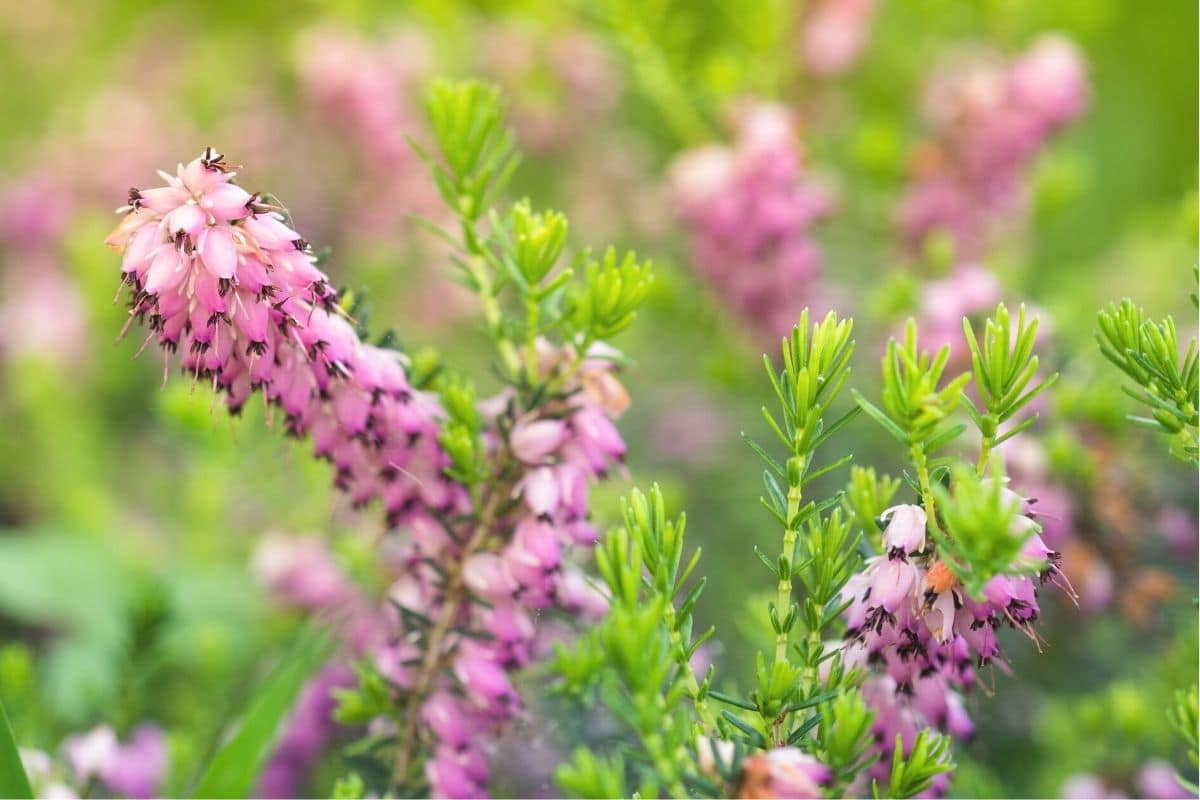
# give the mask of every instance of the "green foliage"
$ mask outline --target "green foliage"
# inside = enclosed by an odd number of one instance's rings
[[[688,663],[698,647],[712,634],[712,629],[692,639],[692,610],[704,587],[704,579],[688,584],[700,558],[699,550],[685,561],[683,555],[685,519],[667,520],[661,491],[655,485],[648,497],[637,490],[623,504],[624,526],[610,531],[595,550],[597,569],[612,596],[610,613],[597,627],[587,631],[572,648],[557,647],[555,663],[564,690],[586,699],[595,691],[608,709],[638,737],[646,756],[628,761],[645,795],[657,795],[661,789],[672,796],[683,796],[685,778],[691,762],[686,749],[698,733],[711,732],[716,726],[707,702],[712,672],[700,683]],[[622,759],[604,760],[577,751],[573,762],[557,772],[563,790],[580,797],[625,796],[611,791],[621,784]]]
[[[1123,391],[1149,408],[1150,417],[1130,416],[1131,420],[1137,424],[1175,437],[1174,454],[1194,464],[1200,463],[1200,359],[1194,336],[1182,358],[1174,320],[1170,316],[1158,323],[1146,318],[1145,312],[1128,299],[1099,311],[1097,339],[1102,354],[1135,383],[1136,389],[1123,387]]]
[[[809,631],[823,631],[833,623],[850,602],[842,597],[841,592],[847,581],[861,568],[862,558],[859,551],[860,531],[856,529],[851,518],[843,518],[841,510],[835,508],[826,519],[811,517],[799,542],[799,560],[795,573],[805,590],[805,595],[801,608],[802,618]]]
[[[465,377],[451,376],[442,380],[439,394],[447,416],[439,432],[439,442],[450,459],[450,464],[445,471],[451,477],[459,481],[472,490],[487,477],[487,453],[482,437],[482,426],[477,407],[474,385]]]
[[[947,443],[961,433],[961,429],[940,427],[960,400],[962,390],[970,379],[970,374],[963,374],[951,379],[939,388],[949,356],[949,345],[944,346],[934,355],[919,350],[915,320],[910,319],[906,324],[903,344],[893,339],[889,340],[883,362],[882,411],[855,391],[855,398],[862,409],[903,445],[920,446],[926,454]]]
[[[897,735],[888,785],[885,796],[889,798],[912,798],[929,788],[937,775],[952,771],[954,764],[949,750],[950,740],[948,736],[926,729],[919,732],[909,755],[905,758],[901,735]],[[877,783],[874,792],[876,798],[881,797]]]
[[[575,346],[577,362],[587,355],[587,349],[594,341],[616,335],[631,324],[651,285],[650,265],[629,252],[619,263],[613,248],[598,262],[583,254],[576,261],[584,266],[582,280],[572,268],[557,269],[567,243],[568,221],[560,212],[535,210],[528,200],[518,201],[505,216],[492,207],[517,164],[511,133],[504,127],[504,115],[497,89],[474,82],[451,83],[439,80],[428,95],[427,110],[438,146],[439,160],[418,151],[430,167],[441,198],[458,218],[459,232],[457,236],[425,223],[455,248],[456,278],[479,296],[488,331],[498,350],[505,380],[534,397],[545,393],[536,349],[539,337],[565,338]],[[486,217],[488,232],[479,231],[479,224]]]
[[[512,133],[504,126],[504,110],[498,88],[476,81],[453,82],[438,79],[432,86],[426,101],[427,116],[443,162],[432,165],[435,184],[444,201],[466,220],[473,222],[481,218],[505,184],[518,162]]]
[[[1027,323],[1025,305],[1021,305],[1014,325],[1006,306],[1001,302],[991,319],[986,320],[982,346],[978,341],[968,319],[963,318],[963,331],[970,351],[975,383],[984,405],[981,413],[968,398],[964,406],[983,436],[985,448],[980,467],[985,465],[990,449],[1033,425],[1038,415],[1032,415],[1000,434],[1000,426],[1009,421],[1029,403],[1057,380],[1057,373],[1030,386],[1037,373],[1039,358],[1033,352],[1038,324],[1036,316]]]
[[[646,299],[653,280],[650,262],[639,262],[635,254],[629,251],[618,263],[616,251],[609,247],[602,260],[587,259],[583,284],[574,287],[567,301],[568,319],[572,329],[582,336],[584,342],[610,338],[628,327],[634,320],[637,309]]]
[[[880,548],[880,537],[881,529],[877,522],[878,517],[891,505],[893,498],[900,485],[900,481],[885,474],[877,476],[873,467],[851,466],[849,481],[843,497],[843,505],[848,513],[852,514],[856,525],[868,535],[877,552]]]
[[[622,757],[618,754],[608,758],[597,756],[589,748],[580,747],[575,750],[570,761],[557,766],[554,775],[554,780],[569,797],[601,799],[631,797],[625,787],[626,766]]]
[[[854,780],[856,776],[878,759],[878,755],[872,751],[875,743],[871,728],[875,712],[867,707],[865,700],[860,692],[849,691],[840,693],[834,699],[820,706],[820,721],[816,734],[816,753],[824,764],[832,770],[833,774],[829,796],[838,796]]]
[[[1172,725],[1182,739],[1186,747],[1188,758],[1193,767],[1200,766],[1200,715],[1198,708],[1198,687],[1194,685],[1188,690],[1177,690],[1175,697],[1175,706],[1170,716]],[[1193,793],[1197,793],[1197,785],[1180,775],[1179,779],[1182,785]]]
[[[548,211],[540,214],[533,211],[527,199],[514,204],[511,214],[512,259],[523,282],[526,287],[537,287],[556,264],[565,246],[567,233],[567,220],[560,212]]]
[[[357,773],[352,773],[347,776],[338,779],[334,786],[331,796],[334,800],[360,800],[367,796],[365,784],[361,776]]]
[[[2,702],[0,702],[0,796],[17,800],[32,799],[34,795],[25,772],[17,746]]]
[[[96,540],[54,531],[36,531],[25,534],[13,533],[0,538],[0,609],[8,618],[62,631],[46,652],[43,678],[51,711],[69,719],[81,722],[117,696],[123,662],[132,635],[126,620],[134,605],[134,589],[139,579],[138,571]]]
[[[782,550],[774,564],[759,554],[777,579],[776,601],[767,610],[776,641],[774,661],[785,673],[788,668],[790,635],[799,618],[799,610],[792,597],[793,579],[798,573],[796,545],[805,521],[817,519],[812,531],[828,531],[828,538],[815,544],[824,552],[828,543],[844,541],[849,529],[843,529],[839,518],[831,527],[819,520],[822,513],[839,502],[839,497],[803,504],[803,489],[810,481],[850,461],[849,454],[818,470],[811,470],[814,451],[858,415],[855,407],[827,426],[823,418],[849,378],[849,363],[855,344],[851,336],[853,324],[831,312],[820,322],[811,324],[806,308],[789,336],[782,339],[782,369],[777,372],[769,357],[764,356],[764,365],[781,412],[782,426],[764,405],[763,417],[789,454],[782,466],[759,444],[744,436],[745,441],[766,465],[762,478],[767,493],[760,501],[783,527]],[[795,689],[803,700],[815,687],[815,670],[822,657],[820,630],[837,615],[830,613],[841,585],[829,583],[844,572],[842,563],[829,572],[809,571],[806,576],[820,595],[807,598],[805,614],[817,625],[809,629],[804,653],[806,660],[806,687]],[[758,703],[764,728],[778,726],[782,721],[772,709],[792,705],[796,698],[761,694]],[[777,685],[775,681],[760,682],[764,688]]]
[[[338,703],[333,715],[334,719],[340,723],[347,726],[364,725],[390,711],[393,704],[391,686],[371,663],[361,662],[355,667],[356,681],[352,688],[337,688],[332,692]]]
[[[849,374],[849,362],[854,350],[854,341],[850,338],[854,323],[850,320],[839,320],[832,311],[820,323],[813,323],[810,331],[809,312],[805,309],[788,337],[782,340],[783,369],[777,374],[769,358],[764,355],[764,364],[782,411],[783,425],[764,407],[763,414],[772,430],[795,457],[803,457],[814,450],[853,416],[848,414],[825,431],[821,419],[844,386]],[[789,465],[788,470],[808,468]]]
[[[945,533],[935,528],[934,535],[940,555],[971,595],[980,597],[984,585],[996,575],[1036,573],[1044,564],[1023,562],[1020,556],[1021,548],[1037,528],[1036,524],[1019,513],[1018,501],[1006,497],[999,474],[982,480],[971,468],[960,465],[951,469],[951,489],[936,485],[934,491],[945,525]]]
[[[313,627],[302,631],[282,662],[258,688],[248,703],[234,731],[209,761],[192,794],[195,798],[226,798],[247,796],[271,752],[284,720],[294,706],[301,689],[312,674],[328,657],[330,646],[328,636],[318,628]]]

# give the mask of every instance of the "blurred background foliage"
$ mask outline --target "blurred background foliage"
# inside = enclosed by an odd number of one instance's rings
[[[352,511],[329,486],[327,470],[253,406],[231,422],[205,387],[164,378],[154,347],[136,359],[137,338],[112,343],[124,320],[116,258],[101,245],[126,190],[212,143],[243,166],[241,182],[281,196],[313,243],[334,248],[327,267],[339,285],[367,289],[373,329],[394,328],[410,352],[436,347],[489,380],[472,307],[441,278],[446,255],[405,216],[430,210],[419,188],[425,173],[414,159],[380,182],[350,120],[313,100],[304,66],[332,35],[389,43],[399,67],[403,131],[421,140],[419,93],[432,75],[481,75],[502,85],[527,154],[516,189],[569,214],[573,243],[631,245],[657,263],[658,280],[648,309],[618,344],[637,364],[624,375],[635,404],[623,422],[638,482],[660,481],[703,549],[711,583],[697,616],[719,626],[716,662],[751,645],[746,617],[770,583],[751,548],[774,546],[775,531],[758,505],[760,471],[738,434],[762,435],[762,343],[693,273],[665,186],[665,170],[682,148],[729,139],[733,108],[747,96],[786,103],[797,115],[810,169],[833,190],[837,208],[816,230],[840,313],[857,317],[856,383],[871,396],[883,344],[945,263],[900,254],[891,228],[913,148],[924,131],[918,101],[928,74],[962,43],[985,42],[1005,53],[1020,52],[1039,31],[1061,31],[1080,45],[1089,64],[1093,106],[1035,162],[1028,227],[987,256],[1009,299],[1044,309],[1052,334],[1043,359],[1064,374],[1038,428],[1049,478],[1074,498],[1075,535],[1108,564],[1108,602],[1089,604],[1084,561],[1066,567],[1084,598],[1079,609],[1057,596],[1046,605],[1042,653],[1028,641],[1007,641],[1017,679],[998,673],[968,700],[979,729],[953,791],[981,796],[1056,796],[1070,775],[1093,772],[1129,792],[1137,767],[1150,757],[1185,763],[1164,718],[1173,690],[1196,679],[1196,475],[1122,420],[1132,407],[1092,342],[1096,308],[1124,295],[1194,332],[1195,313],[1187,298],[1197,248],[1197,7],[1189,1],[882,0],[860,61],[832,81],[805,72],[796,47],[799,5],[778,0],[600,0],[596,2],[387,2],[383,0],[150,2],[143,0],[0,2],[0,181],[11,190],[32,186],[15,210],[58,214],[58,226],[32,245],[0,240],[0,640],[0,690],[20,741],[49,750],[66,733],[106,720],[124,730],[147,718],[168,726],[175,774],[167,793],[182,791],[220,729],[296,622],[250,580],[255,543],[271,531],[332,536],[345,564],[364,573],[381,513]],[[898,455],[867,421],[839,434],[832,447],[898,471]],[[570,68],[586,55],[601,84],[595,104],[572,88]],[[1160,510],[1179,508],[1186,541],[1172,552]],[[611,523],[624,477],[600,492],[595,514]],[[38,275],[57,275],[49,292]]]

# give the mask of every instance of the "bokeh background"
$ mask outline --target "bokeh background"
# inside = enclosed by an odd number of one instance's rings
[[[972,313],[962,254],[937,236],[907,248],[897,216],[908,185],[920,177],[931,132],[929,86],[972,60],[1013,59],[1046,31],[1073,40],[1087,65],[1088,108],[1028,159],[1000,233],[969,264],[988,276],[987,301],[1025,302],[1043,315],[1042,361],[1063,375],[1025,447],[1006,454],[1018,484],[1047,503],[1080,605],[1047,591],[1040,647],[1016,635],[1005,643],[1015,675],[991,674],[967,702],[980,730],[960,751],[956,796],[1061,796],[1086,786],[1138,797],[1149,767],[1186,764],[1165,717],[1174,690],[1196,682],[1196,474],[1157,439],[1123,422],[1133,407],[1092,340],[1098,307],[1128,295],[1157,317],[1173,313],[1185,338],[1193,334],[1197,220],[1197,6],[1188,0],[1056,2],[1041,0],[883,0],[861,3],[828,35],[862,39],[823,58],[805,38],[824,3],[722,0],[546,2],[218,1],[192,2],[0,0],[0,690],[19,741],[51,752],[64,735],[107,720],[123,732],[148,719],[167,727],[172,767],[167,794],[183,791],[220,730],[299,622],[254,581],[253,554],[266,535],[326,536],[349,571],[365,565],[383,515],[351,510],[329,485],[327,471],[253,407],[231,422],[206,386],[164,377],[161,356],[135,336],[113,343],[124,321],[116,257],[102,245],[128,190],[212,144],[242,167],[240,181],[283,198],[307,239],[332,250],[327,268],[338,285],[365,291],[373,328],[393,328],[410,353],[435,348],[490,381],[473,302],[445,279],[446,253],[410,217],[442,213],[406,138],[426,138],[419,98],[433,76],[479,76],[502,86],[525,157],[512,192],[569,214],[574,246],[630,245],[657,264],[658,283],[638,323],[617,342],[636,364],[624,375],[634,404],[624,419],[630,471],[601,492],[595,514],[604,523],[632,483],[660,482],[675,507],[685,510],[711,580],[698,616],[719,626],[712,657],[728,682],[746,681],[769,580],[752,548],[776,549],[778,533],[759,504],[760,468],[739,434],[766,437],[758,409],[768,397],[760,360],[777,333],[699,264],[677,183],[683,156],[707,145],[730,145],[756,107],[775,102],[789,114],[805,177],[829,203],[808,234],[822,256],[792,316],[808,303],[857,318],[856,384],[870,397],[884,343],[910,314],[926,323],[946,306]],[[829,446],[900,474],[899,452],[863,419]],[[312,776],[312,792],[327,792],[341,765],[334,754]]]

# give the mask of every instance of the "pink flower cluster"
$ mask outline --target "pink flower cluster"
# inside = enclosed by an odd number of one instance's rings
[[[311,436],[316,454],[335,465],[337,485],[358,505],[381,500],[392,523],[398,523],[419,507],[439,509],[463,508],[463,491],[440,473],[446,460],[437,442],[439,407],[434,397],[409,387],[400,354],[365,343],[337,305],[337,297],[307,244],[292,227],[282,208],[232,182],[235,172],[211,148],[172,175],[160,172],[167,186],[131,191],[125,217],[106,242],[123,253],[124,280],[132,286],[131,319],[146,323],[165,354],[178,353],[184,371],[224,392],[229,410],[237,414],[256,390],[285,413],[288,432],[297,437]]]
[[[1010,61],[973,52],[961,63],[951,64],[933,80],[926,94],[926,116],[932,129],[930,139],[917,153],[914,179],[903,198],[899,218],[906,242],[913,251],[920,251],[930,233],[942,232],[952,237],[958,260],[976,259],[986,248],[993,227],[1021,209],[1024,203],[1024,178],[1031,162],[1051,136],[1082,115],[1090,99],[1085,63],[1077,47],[1065,38],[1046,34],[1035,41],[1025,53]]]
[[[393,526],[403,526],[406,537],[388,536],[380,547],[380,568],[392,583],[383,602],[369,598],[345,576],[321,541],[272,537],[262,545],[253,564],[260,580],[288,605],[340,618],[351,654],[371,659],[403,703],[416,699],[420,742],[433,752],[425,770],[435,794],[474,797],[486,794],[486,751],[502,725],[523,707],[510,675],[533,658],[554,626],[533,624],[536,616],[553,607],[590,618],[607,612],[607,600],[568,559],[572,544],[593,545],[597,535],[588,521],[588,484],[622,463],[626,448],[614,424],[629,399],[614,373],[618,354],[599,344],[581,355],[572,347],[538,342],[539,369],[554,391],[531,410],[510,390],[480,404],[490,454],[507,468],[495,481],[504,491],[484,539],[475,538],[467,489],[442,473],[448,460],[437,441],[442,411],[434,397],[411,388],[399,354],[365,343],[337,305],[336,295],[282,208],[239,187],[223,158],[211,150],[164,178],[166,187],[131,191],[125,217],[108,242],[123,253],[124,280],[132,286],[131,319],[144,322],[168,359],[176,352],[186,372],[224,392],[230,410],[237,413],[255,391],[283,411],[291,435],[311,437],[317,455],[335,464],[337,485],[357,504],[380,500]],[[286,793],[328,735],[329,688],[345,678],[341,667],[331,666],[307,691],[261,790]],[[449,622],[429,674],[427,652],[432,619]]]
[[[564,399],[529,413],[519,413],[507,391],[481,405],[492,422],[490,437],[495,447],[502,447],[501,431],[508,429],[507,446],[521,468],[509,510],[497,529],[511,532],[497,549],[472,552],[462,564],[462,578],[473,599],[460,615],[456,629],[480,632],[482,637],[458,637],[451,643],[450,674],[442,674],[420,711],[435,744],[425,771],[435,794],[449,797],[484,796],[488,771],[485,756],[501,726],[523,707],[510,675],[542,652],[553,626],[535,625],[535,618],[553,607],[591,620],[606,614],[607,598],[568,558],[572,547],[594,545],[597,534],[587,519],[589,481],[603,477],[624,458],[625,446],[612,420],[628,405],[627,395],[613,373],[612,352],[597,347],[584,358],[564,389]],[[392,602],[427,619],[438,618],[443,600],[436,572],[429,564],[459,558],[460,546],[441,526],[429,526],[424,536],[414,535],[410,575],[393,589]],[[542,342],[539,362],[546,377],[562,374],[576,358],[572,347],[557,349]],[[412,677],[398,664],[411,656],[410,638],[420,632],[402,623],[392,673],[402,687]]]
[[[296,707],[291,714],[279,742],[259,779],[254,796],[265,798],[295,798],[302,789],[301,781],[315,762],[336,727],[332,715],[336,707],[335,689],[348,688],[354,684],[354,675],[348,667],[331,663],[304,687]]]
[[[65,772],[55,764],[55,760],[42,751],[22,749],[20,753],[25,771],[39,797],[67,799],[88,795],[97,782],[105,788],[106,796],[125,797],[139,800],[161,796],[163,780],[168,769],[168,752],[164,733],[156,724],[143,724],[135,729],[127,742],[121,743],[115,731],[107,725],[101,725],[89,731],[67,737],[61,745],[61,756],[66,765]]]
[[[298,45],[299,75],[304,97],[323,122],[331,122],[339,135],[339,144],[351,143],[363,171],[355,181],[357,194],[372,196],[371,204],[353,204],[356,229],[373,233],[390,234],[413,213],[435,214],[438,200],[407,138],[422,135],[420,115],[413,101],[414,86],[432,62],[432,47],[425,34],[416,29],[402,28],[376,42],[334,26],[319,26],[305,33]]]
[[[1073,775],[1065,781],[1060,790],[1059,796],[1065,800],[1093,800],[1100,798],[1115,800],[1131,797],[1145,798],[1149,800],[1179,800],[1196,797],[1195,793],[1186,788],[1180,783],[1178,774],[1169,762],[1161,760],[1151,760],[1144,763],[1133,778],[1134,793],[1128,794],[1120,788],[1112,785],[1112,781],[1095,774],[1083,773]]]
[[[997,629],[1006,624],[1039,641],[1033,626],[1039,614],[1038,583],[1051,580],[1071,592],[1059,566],[1059,555],[1047,547],[1039,534],[1040,526],[1025,514],[1014,519],[1014,530],[1028,535],[1015,568],[1045,564],[1039,576],[997,575],[984,586],[981,600],[971,597],[961,586],[945,562],[937,559],[926,538],[927,515],[921,506],[899,505],[884,511],[883,553],[868,560],[865,569],[848,582],[844,592],[853,599],[844,616],[847,624],[844,660],[872,671],[862,690],[876,713],[874,729],[883,756],[871,770],[872,777],[886,778],[897,734],[906,750],[911,748],[920,729],[932,727],[958,737],[969,737],[974,729],[958,692],[974,683],[976,668],[1004,663],[997,637]],[[1028,511],[1027,500],[1005,490],[1006,498]]]
[[[372,602],[349,580],[320,539],[274,536],[263,541],[254,558],[254,570],[259,580],[286,605],[339,618],[351,654],[370,659],[402,698],[415,687],[427,621],[440,617],[446,600],[443,575],[449,565],[462,562],[462,580],[472,600],[457,612],[452,635],[444,645],[447,670],[439,674],[420,706],[421,736],[434,750],[425,771],[436,795],[458,797],[483,796],[489,774],[487,755],[503,724],[523,707],[510,675],[546,649],[554,626],[534,621],[544,611],[553,607],[586,618],[598,618],[607,612],[607,600],[568,558],[573,545],[593,545],[597,535],[587,520],[588,481],[602,476],[622,460],[626,448],[611,420],[628,406],[628,397],[613,373],[614,353],[597,346],[574,372],[562,395],[567,398],[534,414],[515,415],[512,393],[506,392],[480,404],[490,423],[488,436],[494,448],[506,446],[520,466],[509,513],[495,528],[506,533],[501,543],[463,558],[463,533],[429,510],[416,511],[405,520],[408,536],[402,541],[386,540],[379,562],[392,581],[383,603]],[[330,735],[329,721],[316,725],[313,708],[329,710],[328,691],[344,668],[332,666],[309,686],[259,788],[265,796],[287,796]],[[569,368],[575,353],[541,343],[541,366],[548,376]]]
[[[976,264],[966,263],[956,266],[946,277],[925,282],[922,286],[918,319],[922,342],[932,353],[944,346],[950,346],[951,359],[949,369],[970,367],[969,351],[963,340],[962,319],[976,319],[980,314],[993,312],[1002,298],[1002,288],[998,279],[987,269]]]
[[[806,177],[798,145],[796,126],[787,110],[775,104],[752,106],[739,121],[740,132],[734,147],[707,146],[684,153],[670,169],[676,205],[689,233],[691,258],[698,273],[724,301],[732,306],[742,320],[763,337],[772,338],[789,329],[802,307],[819,304],[818,287],[822,263],[821,250],[812,237],[812,224],[830,211],[829,195]]]

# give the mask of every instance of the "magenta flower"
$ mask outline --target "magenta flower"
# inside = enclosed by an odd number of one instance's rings
[[[739,120],[739,135],[734,147],[709,146],[687,152],[671,167],[671,180],[679,213],[687,229],[692,261],[697,273],[746,323],[763,336],[775,337],[790,328],[803,306],[817,304],[822,256],[811,234],[812,224],[829,213],[830,203],[827,193],[810,181],[804,171],[795,126],[787,110],[777,105],[752,105]]]
[[[958,692],[974,685],[976,669],[994,663],[1004,664],[995,631],[1006,624],[1039,641],[1033,626],[1039,613],[1037,586],[1040,581],[1052,581],[1074,596],[1061,571],[1058,553],[1045,546],[1034,518],[1018,515],[1012,526],[1029,537],[1013,568],[1027,571],[1036,565],[1041,575],[996,575],[983,588],[982,600],[969,597],[945,562],[926,549],[924,510],[917,506],[901,506],[888,509],[881,515],[887,523],[883,538],[887,553],[868,559],[864,571],[852,577],[843,591],[852,601],[845,613],[846,640],[841,657],[846,667],[856,666],[869,672],[863,690],[869,705],[876,710],[875,731],[882,758],[870,771],[871,777],[886,779],[896,736],[900,735],[905,748],[911,747],[920,728],[932,727],[958,737],[970,737],[974,727]],[[1005,489],[1012,502],[1026,513],[1031,509],[1027,499]]]
[[[510,433],[509,444],[517,458],[527,464],[535,465],[541,463],[567,439],[569,433],[566,424],[559,420],[534,420],[522,419],[517,422]]]
[[[993,229],[1024,208],[1024,178],[1034,158],[1051,136],[1082,115],[1089,101],[1086,68],[1079,50],[1069,41],[1058,36],[1042,36],[1024,54],[1008,62],[987,53],[968,54],[934,77],[926,94],[925,113],[932,130],[930,140],[918,150],[914,176],[902,203],[898,220],[910,249],[919,253],[930,233],[942,232],[951,236],[958,261],[974,260],[985,251]]]
[[[172,175],[162,173],[167,186],[131,192],[126,216],[107,242],[123,253],[123,271],[133,290],[131,321],[144,321],[167,354],[179,353],[181,366],[197,380],[206,379],[225,394],[230,411],[237,414],[255,390],[284,411],[288,433],[299,438],[311,434],[316,454],[334,464],[336,485],[358,506],[381,500],[392,522],[400,522],[421,506],[447,508],[465,503],[463,492],[440,474],[444,458],[436,442],[438,407],[434,399],[408,387],[401,355],[364,343],[336,305],[336,298],[308,245],[287,222],[282,210],[232,183],[235,174],[221,156],[210,149]]]
[[[256,578],[283,603],[303,609],[316,610],[337,605],[355,596],[357,592],[334,560],[325,543],[316,537],[293,537],[272,535],[265,538],[256,549],[252,565]]]
[[[157,725],[145,724],[135,729],[130,740],[122,745],[111,727],[103,724],[86,733],[69,736],[62,742],[62,750],[76,786],[85,786],[97,779],[113,794],[138,800],[159,796],[168,765],[168,755],[163,731]]]

